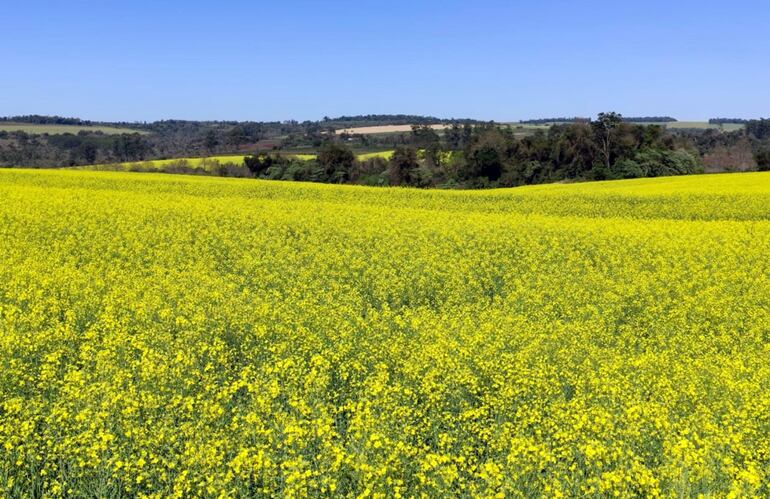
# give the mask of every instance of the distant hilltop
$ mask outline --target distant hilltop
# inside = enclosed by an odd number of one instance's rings
[[[520,120],[519,124],[540,125],[559,123],[589,122],[592,119],[585,117],[561,117],[557,118],[546,118],[540,119]],[[623,117],[623,121],[631,123],[664,123],[677,122],[678,120],[669,116],[648,116],[644,117]]]
[[[186,124],[209,125],[247,125],[252,124],[275,125],[307,125],[311,124],[331,129],[364,126],[455,124],[488,124],[491,120],[482,120],[467,118],[440,118],[432,116],[401,114],[368,114],[366,115],[342,116],[331,118],[327,116],[315,121],[307,120],[301,122],[293,119],[278,121],[228,120],[191,120],[167,119],[150,122],[104,121],[88,120],[72,117],[65,117],[53,115],[25,115],[0,117],[0,123],[18,123],[40,125],[65,125],[86,127],[91,126],[117,126],[151,130]]]

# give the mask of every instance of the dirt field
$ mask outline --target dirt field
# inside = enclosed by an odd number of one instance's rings
[[[382,125],[380,126],[358,127],[335,130],[335,134],[339,135],[344,133],[351,134],[372,134],[395,133],[411,132],[412,125]],[[442,130],[451,126],[450,125],[440,124],[429,125],[436,130]]]

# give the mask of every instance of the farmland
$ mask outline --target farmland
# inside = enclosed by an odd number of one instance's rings
[[[362,135],[377,134],[404,133],[410,133],[413,125],[407,124],[405,125],[383,125],[347,128],[335,130],[335,134],[364,134]],[[433,125],[427,125],[433,129],[439,131],[449,127],[449,125],[441,124],[435,124]]]
[[[87,165],[71,167],[72,169],[81,170],[106,171],[127,171],[140,168],[144,170],[163,172],[166,167],[182,162],[186,163],[193,168],[204,168],[207,163],[234,163],[239,164],[243,163],[244,154],[238,155],[229,155],[189,158],[181,158],[154,160],[92,165]]]
[[[370,159],[377,158],[381,158],[387,160],[393,155],[393,151],[377,151],[379,152],[363,153],[356,156],[359,161],[364,161]]]
[[[352,127],[334,130],[336,135],[348,134],[349,135],[355,134],[368,135],[384,135],[410,133],[413,125],[384,125],[360,127]],[[501,126],[511,126],[517,135],[528,135],[533,133],[538,130],[546,130],[550,127],[547,125],[535,125],[515,123],[502,123]],[[441,133],[452,125],[443,124],[428,125],[434,130]]]
[[[726,123],[722,125],[714,124],[704,121],[675,121],[677,122],[659,123],[651,123],[654,124],[658,124],[670,129],[688,129],[705,130],[709,129],[716,130],[721,130],[725,132],[732,132],[741,130],[746,126],[739,123]]]
[[[379,495],[384,497],[465,495],[546,496],[769,496],[770,467],[770,173],[692,176],[471,191],[416,190],[116,172],[0,170],[0,491],[7,496],[232,496]]]
[[[727,123],[723,125],[711,124],[705,121],[677,121],[673,122],[660,122],[640,123],[647,125],[659,125],[665,128],[674,129],[684,129],[705,130],[709,129],[720,130],[727,132],[732,132],[742,130],[745,126],[743,124]],[[344,134],[382,135],[402,133],[410,133],[413,125],[381,125],[379,126],[373,126],[346,128],[335,130],[335,134],[339,135]],[[552,124],[568,124],[572,122],[556,122],[545,124],[524,124],[516,122],[500,123],[501,126],[510,126],[517,135],[529,135],[534,133],[539,130],[547,131]],[[445,130],[450,125],[441,124],[429,125],[438,132]]]
[[[726,132],[734,132],[744,129],[746,125],[739,123],[725,123],[721,125],[717,124],[713,124],[707,121],[678,121],[656,122],[638,122],[634,122],[643,125],[658,125],[665,128],[675,130],[680,129],[703,130],[720,130]],[[558,124],[568,124],[572,121],[555,121],[542,124],[524,124],[513,122],[504,124],[514,127],[521,127],[528,130],[535,130],[540,129],[547,130],[551,125]]]
[[[0,131],[12,132],[19,131],[34,135],[49,134],[49,135],[70,133],[71,134],[76,134],[81,131],[91,133],[96,132],[100,132],[104,134],[113,134],[134,133],[145,134],[148,132],[140,130],[110,126],[87,125],[42,124],[26,123],[0,122]]]

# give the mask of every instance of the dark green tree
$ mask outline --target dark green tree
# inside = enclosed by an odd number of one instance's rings
[[[409,147],[397,147],[391,157],[388,163],[388,177],[391,185],[412,185],[416,179],[415,172],[419,166],[416,149]]]
[[[344,182],[348,180],[356,158],[353,152],[348,148],[341,144],[333,142],[327,142],[320,148],[317,158],[317,162],[323,170],[326,181],[336,183]]]
[[[506,142],[504,137],[500,131],[496,128],[489,128],[480,135],[477,141],[470,149],[468,156],[468,168],[466,172],[468,178],[484,178],[490,181],[495,181],[499,179],[503,171],[503,162],[506,155]]]
[[[250,156],[244,157],[244,164],[254,176],[259,176],[272,166],[274,161],[272,155],[265,153],[260,153]]]

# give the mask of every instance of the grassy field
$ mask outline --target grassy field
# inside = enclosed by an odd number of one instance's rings
[[[529,131],[544,130],[548,130],[553,124],[523,124],[516,122],[511,122],[509,123],[501,123],[501,125],[513,127],[511,128],[516,129]]]
[[[679,122],[673,122],[661,124],[667,128],[674,129],[685,129],[689,128],[694,129],[709,129],[722,130],[728,132],[737,131],[743,129],[745,125],[737,123],[728,123],[721,125],[711,124],[707,122],[677,121]]]
[[[770,173],[693,176],[479,191],[440,191],[324,185],[176,175],[19,169],[0,171],[0,489],[7,496],[127,497],[270,496],[565,496],[768,497],[770,489]]]
[[[137,133],[144,134],[148,132],[127,128],[123,128],[104,126],[57,125],[39,124],[4,122],[0,122],[0,131],[23,131],[29,134],[50,134],[50,135],[67,133],[76,134],[80,131],[95,132],[99,131],[105,134]]]

